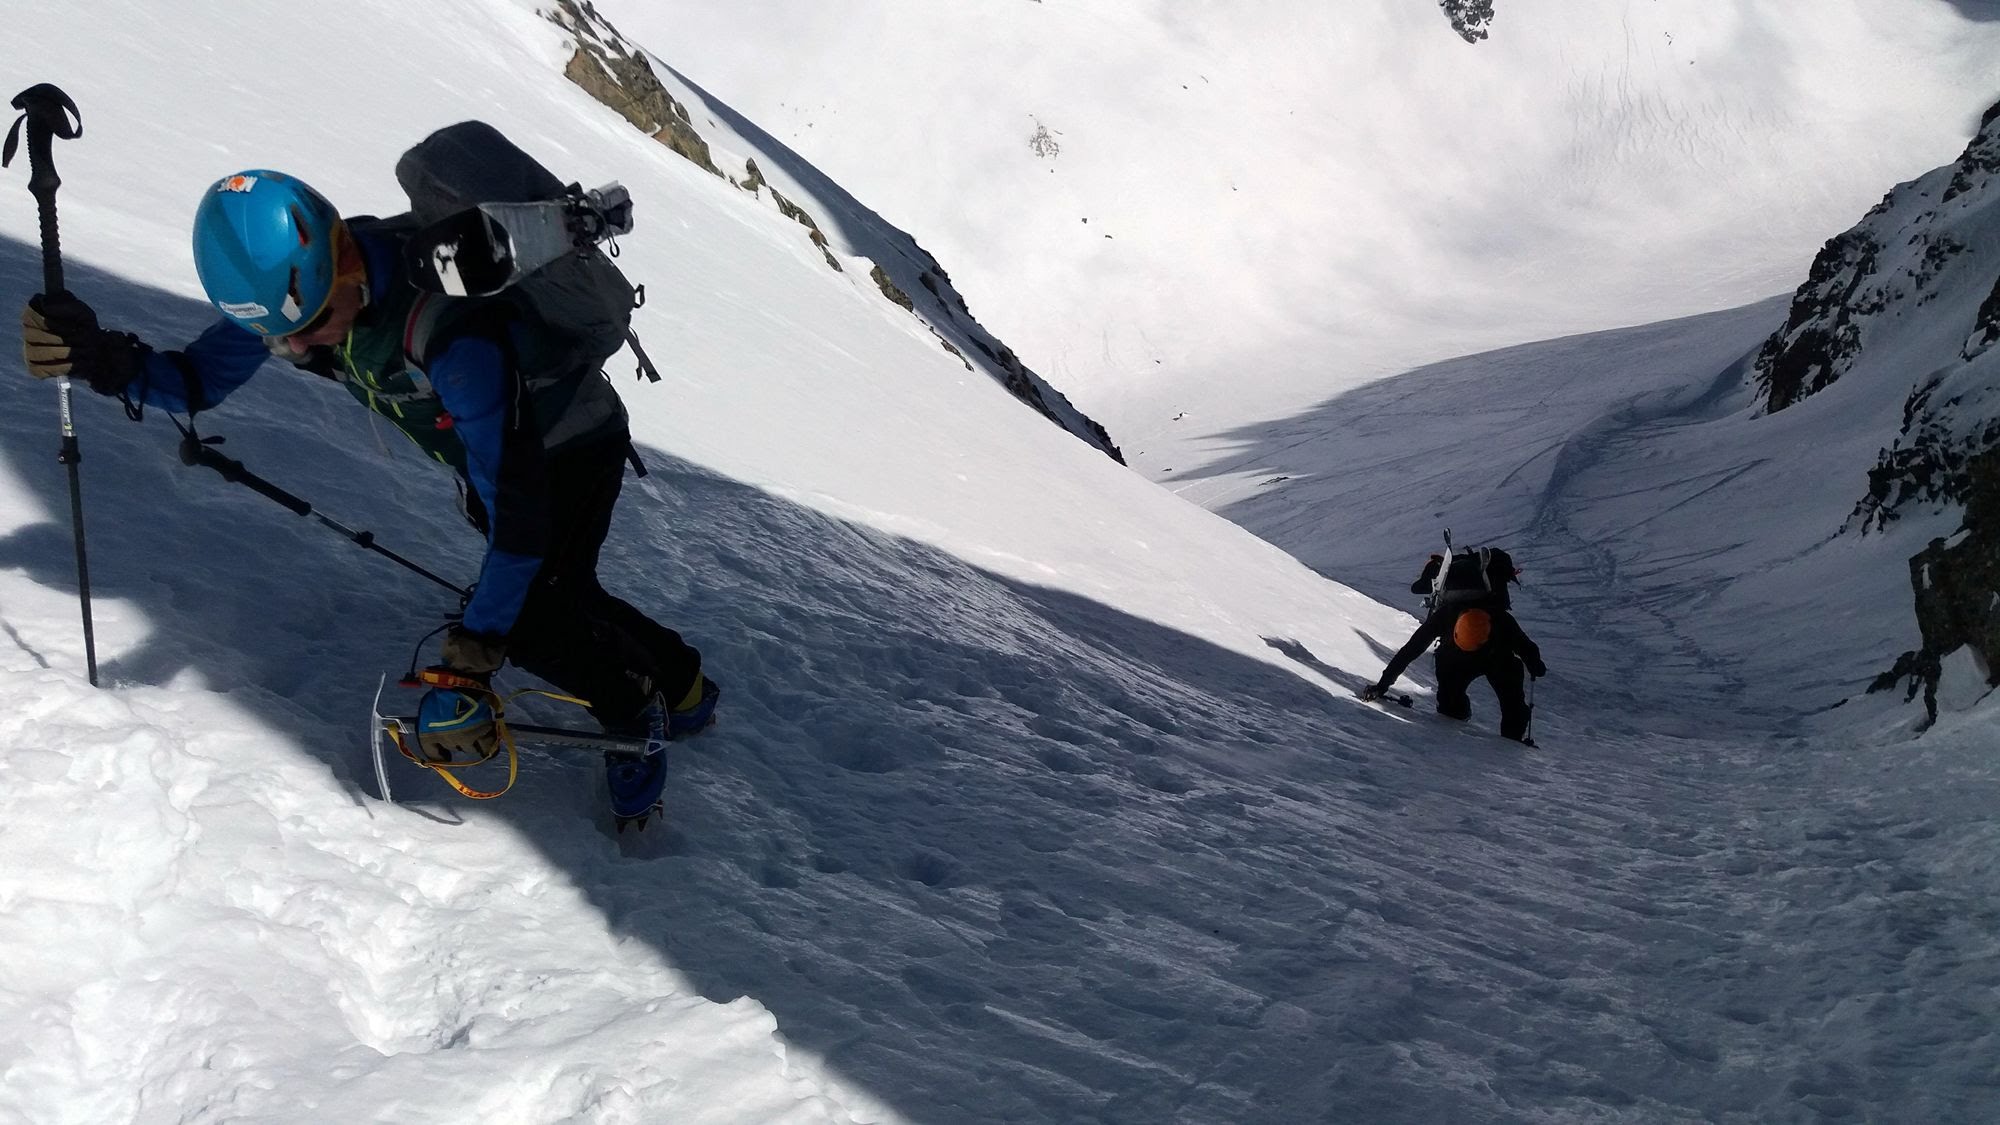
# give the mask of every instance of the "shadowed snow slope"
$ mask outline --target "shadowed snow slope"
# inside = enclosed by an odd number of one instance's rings
[[[0,1121],[47,1122],[1166,1122],[1976,1119],[1991,1093],[1995,939],[1990,712],[1953,712],[1914,754],[1786,728],[1786,709],[1747,701],[1703,653],[1673,648],[1651,681],[1610,656],[1626,622],[1523,611],[1551,643],[1538,752],[1491,738],[1489,709],[1470,727],[1352,698],[1414,622],[1113,464],[965,369],[863,279],[829,271],[787,218],[644,139],[561,77],[562,36],[521,2],[168,5],[98,1],[16,14],[13,69],[65,85],[85,112],[86,137],[57,147],[69,283],[115,325],[175,344],[207,321],[185,248],[188,216],[207,182],[241,166],[290,169],[351,210],[395,210],[394,156],[434,126],[477,114],[579,181],[625,180],[640,206],[622,264],[654,294],[636,320],[666,381],[624,389],[651,476],[629,482],[604,562],[605,583],[698,643],[725,692],[719,726],[676,751],[665,826],[639,841],[607,834],[595,761],[530,751],[514,793],[473,805],[404,766],[396,806],[374,800],[362,733],[368,698],[456,599],[249,492],[175,462],[172,428],[79,395],[102,691],[85,684],[52,394],[7,359],[0,395],[0,1039]],[[201,422],[254,470],[448,576],[470,576],[480,547],[452,513],[452,485],[323,381],[270,369]],[[1562,488],[1564,456],[1644,457],[1580,416],[1538,410],[1529,380],[1497,408],[1532,417],[1513,512],[1549,497],[1551,528],[1635,527],[1618,496]],[[1700,359],[1661,361],[1636,390],[1672,403],[1750,345],[1775,306],[1646,331]],[[1384,594],[1415,490],[1349,504],[1358,583]],[[0,291],[16,302],[40,284],[33,212],[19,187],[0,213]],[[1534,560],[1598,606],[1614,574],[1582,555]],[[1424,371],[1383,386],[1433,415]],[[1867,738],[1897,733],[1900,712],[1855,711]],[[1439,452],[1436,483],[1469,466]]]

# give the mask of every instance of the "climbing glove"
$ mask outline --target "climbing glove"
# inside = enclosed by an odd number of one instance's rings
[[[24,306],[22,314],[23,357],[29,374],[37,378],[68,376],[84,379],[94,392],[107,395],[120,393],[141,372],[151,348],[132,334],[101,329],[93,308],[66,290],[50,295],[37,295]]]
[[[503,640],[468,631],[458,626],[454,626],[447,632],[442,649],[442,666],[460,674],[483,679],[489,677],[500,668],[505,658],[505,644]]]

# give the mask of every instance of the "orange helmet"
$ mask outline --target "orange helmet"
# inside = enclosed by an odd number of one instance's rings
[[[1492,626],[1491,617],[1484,609],[1467,609],[1458,616],[1453,629],[1453,644],[1462,651],[1473,652],[1484,646],[1491,636]]]

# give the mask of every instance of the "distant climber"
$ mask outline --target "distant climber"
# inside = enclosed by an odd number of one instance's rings
[[[1524,675],[1539,679],[1548,673],[1539,650],[1510,613],[1507,583],[1519,581],[1510,556],[1499,548],[1480,548],[1449,555],[1433,555],[1411,592],[1427,594],[1427,618],[1389,662],[1379,680],[1360,694],[1365,701],[1384,697],[1406,668],[1434,643],[1438,645],[1435,661],[1438,713],[1462,721],[1472,715],[1468,687],[1482,675],[1489,681],[1500,703],[1502,736],[1533,745],[1529,732],[1531,709],[1524,691]]]

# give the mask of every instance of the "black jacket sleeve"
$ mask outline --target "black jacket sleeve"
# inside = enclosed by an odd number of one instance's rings
[[[1503,637],[1513,652],[1521,658],[1530,674],[1538,678],[1547,675],[1547,669],[1542,659],[1538,646],[1530,639],[1514,617],[1508,613],[1501,613],[1497,615]]]
[[[1376,685],[1385,689],[1394,684],[1407,667],[1444,634],[1445,621],[1456,615],[1440,614],[1431,614],[1420,626],[1404,645],[1393,656]]]

